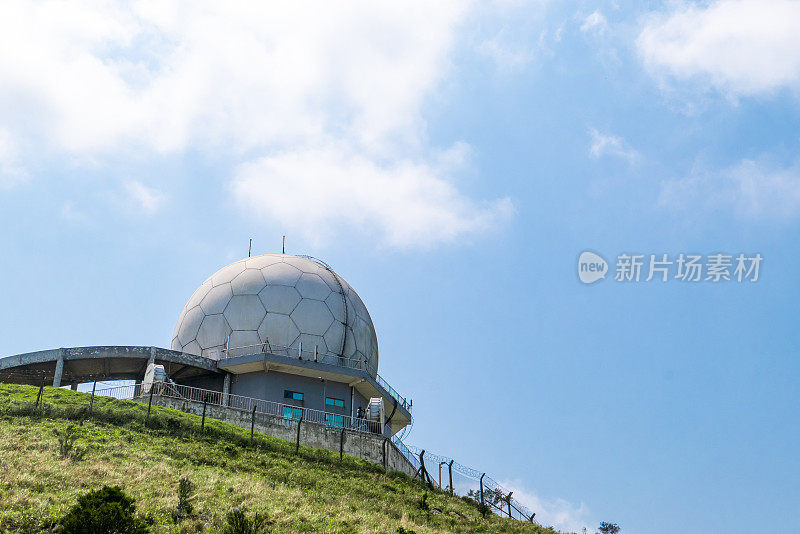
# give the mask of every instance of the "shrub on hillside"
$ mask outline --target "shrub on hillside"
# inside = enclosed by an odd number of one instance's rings
[[[70,509],[60,522],[62,534],[146,534],[148,529],[144,522],[136,517],[134,500],[125,494],[120,487],[113,487],[105,486],[101,489],[92,491],[78,498],[77,504]]]
[[[75,446],[76,442],[78,439],[78,430],[74,424],[69,424],[64,430],[54,429],[53,432],[57,439],[59,444],[59,454],[61,458],[67,458],[76,461],[82,460],[86,454],[87,450]]]
[[[257,513],[250,519],[245,512],[237,507],[228,512],[226,519],[226,524],[221,531],[225,534],[260,534],[266,531],[266,517]]]

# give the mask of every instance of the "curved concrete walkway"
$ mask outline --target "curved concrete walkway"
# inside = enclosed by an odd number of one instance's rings
[[[0,358],[0,380],[15,383],[37,384],[52,381],[53,387],[60,387],[62,383],[73,384],[98,380],[139,380],[143,377],[148,364],[152,362],[164,365],[170,377],[188,378],[206,375],[220,375],[216,361],[191,354],[152,346],[90,346],[52,349],[21,354]]]

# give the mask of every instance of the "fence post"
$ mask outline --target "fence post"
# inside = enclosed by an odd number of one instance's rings
[[[38,393],[35,407],[38,408],[43,394],[44,380],[43,378],[38,392]]]
[[[508,506],[508,510],[509,518],[513,517],[512,516],[511,511],[511,497],[513,493],[513,491],[511,491],[506,498]]]
[[[428,473],[424,463],[424,456],[425,450],[422,450],[420,453],[421,472],[424,483],[426,480],[430,489],[433,489],[433,487],[429,473]]]
[[[301,410],[301,414],[297,425],[296,446],[296,449],[295,454],[299,454],[299,449],[300,433],[301,425],[303,420],[304,410]]]
[[[484,506],[484,496],[483,481],[483,477],[484,479],[486,473],[483,473],[480,478],[480,491],[481,505]]]
[[[208,395],[206,394],[203,401],[203,407],[201,423],[201,431],[204,431],[204,425],[208,400]]]
[[[254,404],[251,417],[251,432],[250,439],[252,443],[254,436],[254,428],[256,409],[257,405]]]
[[[450,463],[448,464],[449,478],[449,485],[450,493],[452,496],[454,491],[453,488],[452,467],[452,466],[454,462],[455,461],[451,459]]]
[[[151,412],[152,401],[154,390],[154,385],[152,382],[150,385],[148,407],[146,425],[146,427],[149,422],[149,420]]]
[[[89,414],[92,415],[94,396],[95,398],[95,393],[97,381],[96,380],[93,382],[93,386],[91,396],[89,410]]]
[[[340,461],[342,461],[343,457],[343,446],[344,442],[345,430],[346,429],[342,428],[340,438]]]

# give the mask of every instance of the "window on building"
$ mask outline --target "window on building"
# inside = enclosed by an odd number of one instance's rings
[[[335,414],[325,414],[325,426],[339,428],[343,428],[344,424],[344,416]]]
[[[301,412],[302,412],[301,408],[292,407],[288,406],[283,406],[283,417],[286,419],[295,420],[299,420],[301,417]]]
[[[339,408],[343,408],[344,406],[344,400],[335,398],[327,397],[326,396],[325,401],[326,406],[330,406]]]
[[[284,398],[299,401],[303,401],[304,399],[304,394],[300,392],[297,392],[288,390],[284,390]]]

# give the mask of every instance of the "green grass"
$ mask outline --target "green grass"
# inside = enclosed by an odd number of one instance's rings
[[[268,517],[269,532],[397,533],[411,531],[418,532],[554,533],[549,528],[491,515],[484,519],[473,505],[439,490],[428,491],[429,510],[421,508],[422,495],[427,491],[421,482],[396,472],[385,473],[382,468],[368,462],[328,451],[302,447],[296,456],[293,443],[258,434],[251,444],[248,430],[207,418],[205,432],[200,431],[200,417],[154,406],[150,420],[146,425],[147,406],[135,402],[96,397],[92,416],[88,415],[88,394],[46,387],[42,407],[34,409],[38,387],[0,384],[0,532],[41,532],[56,524],[82,493],[108,485],[119,485],[136,500],[137,512],[155,533],[219,532],[232,506]],[[194,486],[193,515],[175,520],[179,478],[188,477]],[[70,424],[78,425],[76,447],[86,454],[61,457],[58,438]]]

